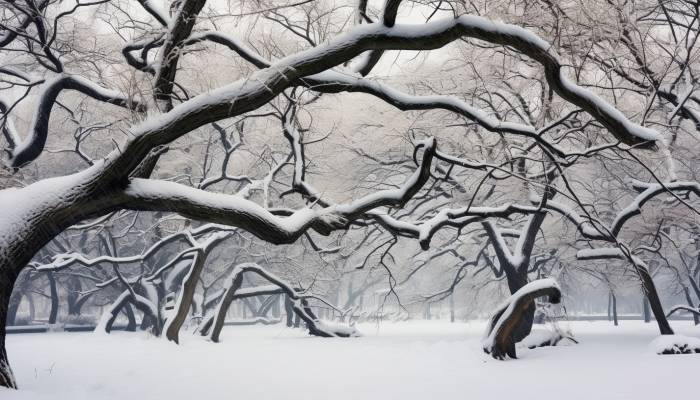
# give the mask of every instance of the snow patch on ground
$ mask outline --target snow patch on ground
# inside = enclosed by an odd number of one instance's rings
[[[673,335],[662,335],[657,338],[650,344],[650,348],[657,354],[677,354],[700,353],[700,338],[694,337],[689,337],[684,335],[677,334]]]
[[[301,329],[288,329],[281,324],[265,326],[226,326],[222,332],[223,343],[212,343],[201,337],[183,333],[181,346],[141,333],[116,332],[110,335],[62,332],[8,335],[8,350],[21,391],[0,391],[2,400],[53,399],[90,400],[113,399],[220,399],[227,398],[265,400],[422,399],[584,399],[619,399],[690,398],[700,365],[700,355],[662,357],[646,350],[658,333],[656,326],[638,321],[622,321],[618,328],[607,322],[572,322],[564,325],[576,335],[580,345],[521,349],[516,360],[498,361],[483,352],[479,343],[486,322],[454,323],[435,321],[409,321],[399,323],[357,324],[364,335],[358,338],[313,338]],[[700,338],[700,329],[685,321],[677,321],[673,327],[681,334]]]

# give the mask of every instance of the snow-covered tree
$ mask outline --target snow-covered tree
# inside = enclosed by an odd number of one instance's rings
[[[240,4],[244,12],[234,16],[203,0],[173,1],[170,13],[151,0],[78,3],[27,1],[5,1],[0,16],[0,77],[4,83],[0,111],[8,168],[24,170],[41,163],[51,136],[61,129],[54,116],[64,111],[78,121],[75,150],[88,166],[71,168],[69,174],[48,174],[23,187],[13,184],[0,192],[0,320],[5,321],[13,285],[41,248],[65,230],[82,221],[107,216],[121,210],[173,213],[198,221],[239,229],[273,244],[293,243],[311,230],[325,236],[356,224],[377,224],[395,235],[415,239],[426,249],[442,227],[461,227],[491,219],[525,214],[531,220],[543,216],[544,209],[564,213],[587,235],[609,242],[616,240],[616,222],[611,231],[600,232],[596,221],[584,221],[562,207],[552,207],[547,171],[569,166],[579,159],[612,147],[631,150],[660,148],[666,160],[672,157],[665,134],[642,118],[635,122],[594,91],[576,83],[580,77],[568,69],[565,48],[522,27],[465,14],[414,24],[396,23],[401,0],[386,0],[376,16],[364,1],[328,10],[334,17],[323,31],[299,27],[293,19],[316,12],[312,2]],[[422,135],[413,141],[415,165],[395,186],[336,201],[312,184],[305,149],[304,131],[298,115],[301,104],[313,102],[315,97],[354,91],[403,111],[441,110],[496,136],[517,137],[537,151],[546,172],[538,177],[522,176],[528,169],[510,169],[507,174],[545,184],[533,201],[440,208],[436,213],[399,218],[393,211],[415,197],[432,178],[438,164],[453,165],[471,171],[502,171],[504,166],[466,159],[438,150],[434,135]],[[291,190],[307,203],[275,206],[221,190],[156,178],[154,173],[169,147],[181,145],[199,129],[215,128],[217,122],[277,111],[282,116],[279,132],[287,138],[291,149]],[[367,78],[391,50],[420,51],[434,50],[462,40],[477,41],[504,57],[514,55],[515,65],[540,74],[545,94],[539,101],[557,96],[562,108],[542,116],[541,124],[510,120],[459,96],[403,91],[384,81]],[[200,75],[208,49],[230,49],[229,58],[250,64],[198,82],[182,73],[196,66]],[[569,118],[582,113],[604,136],[603,143],[560,146],[561,137],[582,133]],[[255,44],[256,21],[268,18],[301,39],[292,46],[275,45],[285,39],[270,35]],[[99,112],[92,112],[88,122],[61,101],[67,92],[77,93]],[[5,327],[0,325],[0,386],[15,387],[4,344]],[[645,191],[645,199],[669,190],[694,190],[691,182],[653,183]],[[239,29],[218,23],[226,17],[249,22],[252,35],[247,38]],[[520,257],[532,236],[522,235],[513,256]],[[85,143],[96,131],[108,134],[88,150]],[[191,300],[195,288],[184,279],[181,298]],[[21,107],[31,108],[29,123],[22,123]],[[492,244],[505,254],[506,246],[495,235]],[[208,244],[224,234],[216,231],[202,240]],[[125,296],[139,303],[139,295],[127,289]],[[182,313],[169,326],[182,325]],[[257,51],[259,43],[267,41],[266,51]],[[222,138],[223,153],[228,154],[229,145]],[[638,271],[644,267],[632,259]]]

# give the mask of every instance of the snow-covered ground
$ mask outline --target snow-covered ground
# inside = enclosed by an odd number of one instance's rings
[[[108,336],[89,333],[16,334],[8,336],[8,348],[21,391],[0,391],[2,400],[27,399],[209,399],[334,399],[521,399],[691,399],[700,366],[700,354],[664,356],[654,354],[649,345],[657,335],[656,325],[624,320],[619,328],[605,322],[571,322],[571,327],[580,344],[571,346],[519,350],[519,360],[497,361],[482,352],[480,342],[484,323],[413,322],[360,325],[364,337],[344,339],[309,338],[303,331],[274,326],[226,327],[222,333],[222,343],[216,344],[185,334],[180,346],[140,334],[119,332]],[[679,333],[700,338],[700,329],[686,321],[673,324]]]

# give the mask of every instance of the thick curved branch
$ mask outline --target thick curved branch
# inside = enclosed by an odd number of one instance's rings
[[[346,223],[345,219],[332,209],[313,210],[308,208],[301,209],[288,216],[277,216],[254,202],[237,196],[208,192],[172,182],[153,180],[133,179],[124,192],[123,207],[134,210],[175,212],[190,218],[242,228],[256,236],[271,243],[280,244],[293,242],[308,229],[312,228],[322,234],[327,234],[333,230],[342,228]]]
[[[420,25],[399,25],[389,28],[376,24],[360,25],[324,44],[283,58],[269,67],[254,73],[247,78],[193,98],[175,107],[169,112],[132,129],[135,138],[128,143],[121,156],[113,153],[110,171],[115,176],[132,171],[155,146],[168,144],[183,135],[208,123],[242,114],[259,108],[301,78],[313,76],[348,61],[366,50],[427,50],[439,48],[459,38],[470,37],[513,48],[543,65],[548,83],[561,97],[588,112],[622,142],[631,145],[649,144],[660,137],[656,131],[634,124],[608,103],[591,92],[572,83],[563,74],[562,65],[547,43],[529,31],[513,25],[497,23],[476,16],[462,16],[458,18],[432,22]],[[33,145],[38,148],[43,148],[43,142]],[[36,159],[37,153],[27,160]]]
[[[144,106],[119,92],[104,88],[82,77],[74,75],[60,74],[55,78],[46,82],[39,94],[38,104],[28,131],[28,136],[12,150],[11,166],[19,167],[37,158],[43,150],[48,134],[50,116],[57,97],[65,90],[74,90],[99,101],[138,111],[145,111]]]

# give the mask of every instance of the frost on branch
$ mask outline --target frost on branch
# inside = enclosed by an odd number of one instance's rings
[[[513,333],[522,318],[525,311],[536,298],[543,296],[549,296],[549,303],[558,304],[561,298],[561,291],[557,282],[553,279],[541,279],[532,282],[526,285],[508,298],[494,313],[490,319],[488,325],[482,344],[484,350],[487,354],[491,354],[493,358],[502,360],[507,357],[516,358],[515,342],[513,338]]]

